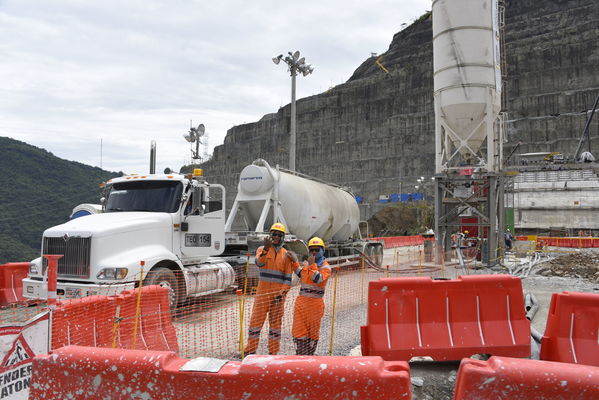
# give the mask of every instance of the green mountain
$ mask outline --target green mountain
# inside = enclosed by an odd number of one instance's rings
[[[60,158],[47,151],[7,137],[0,137],[0,264],[10,262],[30,261],[40,255],[41,239],[43,231],[47,228],[67,221],[73,208],[80,203],[98,203],[101,191],[99,184],[119,174]]]

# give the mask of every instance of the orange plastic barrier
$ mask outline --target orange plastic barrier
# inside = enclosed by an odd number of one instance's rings
[[[381,237],[371,238],[371,240],[378,240],[384,242],[384,248],[390,248],[410,246],[422,245],[425,239],[420,235],[415,235],[413,236],[405,236],[385,237]]]
[[[136,338],[134,341],[137,290],[127,291],[122,292],[117,298],[117,303],[120,307],[120,317],[123,318],[119,326],[118,342],[122,348],[133,349],[160,350],[168,350],[178,352],[179,348],[175,329],[171,319],[170,308],[168,297],[168,289],[160,286],[147,286],[142,289],[142,300]]]
[[[213,359],[201,359],[189,360],[180,358],[171,352],[155,352],[71,346],[56,350],[52,355],[39,355],[33,361],[33,373],[29,399],[119,399],[126,398],[194,400],[199,399],[334,399],[411,399],[411,386],[408,363],[403,362],[386,362],[379,357],[255,356],[247,356],[243,362],[232,361],[220,363],[210,372],[203,372],[208,364],[220,361]]]
[[[433,280],[429,277],[397,278],[385,278],[369,282],[367,325],[361,327],[362,355],[379,355],[387,360],[409,360],[415,356],[429,356],[436,360],[456,360],[480,353],[528,358],[530,354],[530,322],[526,319],[522,289],[520,279],[509,275],[472,275],[462,276],[455,280]]]
[[[52,322],[52,349],[73,344],[102,347],[107,347],[111,346],[113,325],[116,307],[116,299],[113,297],[95,295],[78,299],[57,302],[57,306],[53,313]]]
[[[22,296],[22,279],[26,277],[29,269],[29,262],[20,262],[16,263],[8,263],[0,265],[0,306],[4,306],[9,304],[27,300]]]
[[[467,359],[462,360],[458,373],[454,395],[454,400],[530,400],[534,399],[587,400],[594,400],[599,398],[599,368],[572,364],[567,364],[545,361],[500,357],[492,357],[486,361]]]
[[[126,291],[117,296],[91,296],[78,299],[58,302],[58,306],[53,314],[52,333],[52,349],[70,345],[80,345],[98,347],[111,347],[116,334],[115,346],[121,348],[131,348],[151,350],[165,350],[178,351],[178,344],[175,330],[170,317],[170,309],[168,299],[168,289],[158,286],[147,286],[142,289],[141,301],[137,331],[134,339],[137,296],[138,290]],[[115,332],[115,318],[117,322],[117,328]]]
[[[571,292],[553,293],[544,334],[541,344],[540,359],[545,360],[599,366],[599,294]]]
[[[599,238],[587,237],[543,237],[539,236],[537,239],[537,242],[542,242],[549,246],[555,247],[578,248],[595,248],[599,247]],[[529,236],[515,236],[516,240],[526,241],[529,240]]]

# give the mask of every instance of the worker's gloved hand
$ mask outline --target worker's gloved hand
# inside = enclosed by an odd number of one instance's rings
[[[311,265],[315,263],[315,257],[311,255],[308,258],[308,264]]]
[[[287,291],[282,291],[273,299],[273,303],[275,303],[276,304],[281,302],[286,295]]]
[[[298,261],[298,259],[296,255],[293,251],[287,251],[286,257],[288,257],[291,261],[296,262]]]
[[[264,238],[264,250],[267,251],[272,247],[272,240],[270,236],[268,236]]]

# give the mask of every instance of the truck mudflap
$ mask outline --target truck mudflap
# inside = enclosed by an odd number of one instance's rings
[[[68,282],[62,282],[58,281],[57,286],[57,297],[60,299],[68,299],[79,298],[94,295],[116,295],[125,290],[132,290],[136,285],[132,282],[128,283],[110,284],[88,284]],[[35,280],[28,278],[22,280],[23,286],[23,296],[29,299],[47,299],[47,288],[43,281]]]

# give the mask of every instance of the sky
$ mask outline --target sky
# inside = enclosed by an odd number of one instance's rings
[[[431,8],[431,0],[343,0],[288,2],[265,0],[244,1],[238,0],[105,0],[96,2],[81,0],[0,0],[0,134],[46,149],[61,158],[125,173],[148,173],[151,141],[157,141],[157,173],[168,167],[175,170],[191,161],[190,146],[183,137],[192,125],[204,124],[207,132],[207,152],[223,143],[227,130],[239,124],[254,122],[290,103],[291,79],[284,63],[274,64],[271,57],[298,50],[314,68],[313,74],[297,78],[297,99],[314,95],[347,81],[357,67],[373,53],[383,53],[388,49],[394,34]]]

